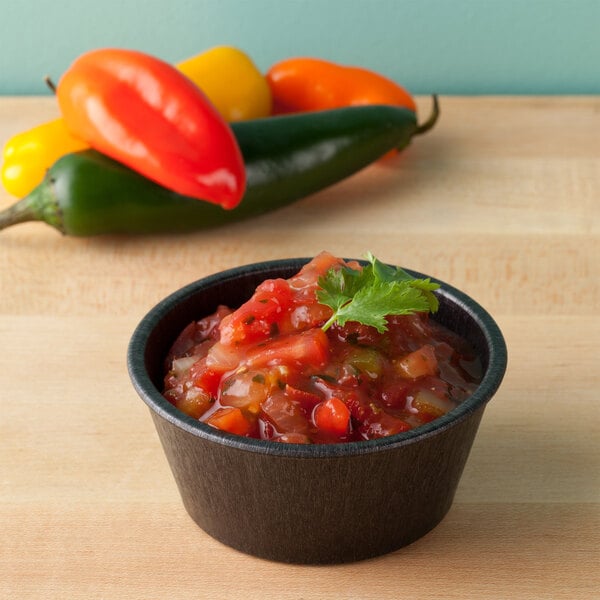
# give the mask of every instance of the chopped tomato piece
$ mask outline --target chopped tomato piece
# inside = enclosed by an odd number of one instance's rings
[[[344,402],[336,397],[332,397],[316,406],[313,413],[313,420],[317,428],[325,433],[339,436],[343,436],[349,432],[350,424],[350,411]]]
[[[207,365],[207,361],[206,357],[197,361],[190,369],[190,376],[195,386],[204,390],[213,397],[217,396],[219,386],[224,372]]]
[[[360,427],[361,432],[366,439],[373,439],[392,435],[406,431],[412,428],[411,425],[404,420],[382,411]]]
[[[345,396],[344,401],[350,412],[352,419],[358,423],[361,423],[367,420],[373,413],[373,409],[367,398],[360,394],[356,393],[353,393]]]
[[[244,414],[239,408],[233,407],[227,407],[216,410],[206,421],[206,423],[218,429],[243,436],[249,435],[253,429],[253,424]]]
[[[397,371],[401,375],[410,379],[417,379],[424,376],[437,374],[438,366],[437,360],[433,346],[427,344],[419,349],[405,356],[395,363]]]
[[[226,345],[247,344],[266,340],[279,334],[280,330],[279,324],[290,311],[293,304],[293,296],[288,282],[283,279],[272,279],[264,282],[259,286],[252,298],[230,315],[224,318],[220,326],[221,342]]]
[[[245,364],[254,368],[280,364],[297,366],[308,365],[315,367],[323,366],[327,362],[328,356],[328,339],[326,333],[318,328],[295,334],[281,337],[267,344],[257,347],[248,354],[245,360]]]
[[[331,268],[335,266],[342,266],[342,260],[325,251],[317,255],[309,262],[303,266],[297,274],[290,278],[290,284],[295,288],[314,288],[319,278],[323,275]]]
[[[285,390],[286,395],[291,399],[299,403],[306,412],[310,413],[318,403],[322,400],[320,396],[314,393],[303,390],[290,385],[286,383]]]

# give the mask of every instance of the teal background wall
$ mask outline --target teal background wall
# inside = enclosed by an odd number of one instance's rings
[[[319,56],[340,62],[373,68],[404,84],[412,93],[471,94],[600,94],[600,0],[128,0],[3,0],[0,16],[0,94],[48,94],[41,78],[48,73],[56,80],[78,54],[99,46],[117,46],[142,50],[174,62],[218,44],[236,45],[248,52],[263,71],[282,58],[297,55]]]

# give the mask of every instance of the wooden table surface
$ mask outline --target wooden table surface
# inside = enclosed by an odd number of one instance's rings
[[[481,98],[441,98],[442,116],[437,128],[400,156],[370,168],[332,188],[270,215],[222,229],[180,236],[67,238],[41,223],[28,223],[0,232],[0,597],[13,599],[170,598],[319,600],[424,598],[589,599],[600,595],[600,316],[600,98]],[[368,250],[385,260],[434,275],[468,292],[491,312],[506,335],[510,363],[503,385],[487,409],[450,513],[434,531],[410,546],[387,556],[354,564],[326,567],[285,565],[248,557],[213,540],[194,524],[183,509],[147,409],[131,387],[124,362],[128,340],[139,319],[161,298],[188,282],[229,267],[270,258],[312,255],[323,249],[345,256],[359,256]],[[0,100],[0,140],[58,114],[50,98],[4,98]],[[2,190],[0,209],[14,201]],[[429,108],[428,98],[418,99],[423,115]]]

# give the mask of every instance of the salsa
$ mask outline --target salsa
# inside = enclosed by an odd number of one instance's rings
[[[351,320],[341,326],[336,323],[324,330],[323,326],[333,314],[332,309],[318,301],[319,278],[332,269],[349,268],[360,271],[360,264],[322,252],[289,279],[269,279],[260,284],[251,298],[236,310],[220,305],[214,314],[191,323],[182,331],[169,352],[164,387],[164,397],[184,413],[218,429],[244,436],[289,443],[334,443],[374,439],[406,431],[436,419],[454,408],[474,391],[481,379],[481,365],[473,350],[465,340],[430,318],[428,312],[388,316],[386,332]]]

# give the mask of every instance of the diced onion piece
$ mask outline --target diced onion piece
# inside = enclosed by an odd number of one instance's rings
[[[307,435],[300,433],[288,433],[272,438],[272,441],[290,443],[302,444],[306,444],[310,443],[310,439]]]
[[[211,367],[224,373],[228,371],[233,370],[240,364],[240,356],[236,349],[229,346],[226,346],[220,342],[216,342],[210,349],[207,355],[207,366]]]
[[[455,408],[455,403],[448,399],[443,399],[436,395],[426,390],[420,390],[417,394],[412,402],[412,406],[417,409],[421,413],[425,413],[434,418],[440,417]]]
[[[262,405],[262,412],[273,425],[277,432],[282,433],[308,433],[309,423],[301,408],[299,403],[290,399],[281,391],[275,393],[268,397]]]
[[[187,372],[198,359],[197,357],[193,356],[187,356],[173,360],[172,365],[172,370],[175,376],[179,378]]]
[[[175,404],[178,409],[195,419],[200,419],[203,414],[212,406],[212,401],[210,395],[205,391],[196,387],[191,387],[181,396],[177,400]]]
[[[223,382],[220,398],[221,404],[245,409],[254,414],[258,414],[261,403],[265,400],[268,390],[264,374],[256,371],[245,371],[231,376]]]

